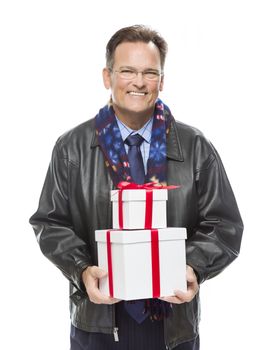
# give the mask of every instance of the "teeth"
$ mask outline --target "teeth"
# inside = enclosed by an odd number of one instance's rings
[[[132,91],[128,93],[131,95],[139,96],[143,96],[146,94],[143,92],[136,92]]]

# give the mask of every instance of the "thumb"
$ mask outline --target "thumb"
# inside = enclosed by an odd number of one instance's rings
[[[188,282],[195,282],[197,279],[193,269],[189,266],[187,266],[186,277]]]
[[[99,279],[104,277],[107,276],[107,271],[104,270],[96,266],[93,266],[92,269],[91,274],[92,272],[92,276]]]

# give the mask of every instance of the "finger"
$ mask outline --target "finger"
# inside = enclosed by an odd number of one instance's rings
[[[163,301],[176,304],[180,304],[184,302],[177,297],[175,296],[168,296],[159,298],[157,298]]]
[[[186,293],[179,290],[174,290],[174,296],[168,296],[159,298],[159,299],[172,303],[179,304],[187,302],[190,302],[194,297],[196,293],[196,290],[192,288],[189,288]]]
[[[122,300],[114,298],[108,296],[104,296],[102,297],[104,298],[100,299],[99,304],[106,304],[111,305],[117,303],[118,303]]]
[[[111,298],[113,300],[113,304],[118,303],[122,301],[121,299]]]
[[[116,303],[120,301],[119,299],[113,298],[104,294],[102,294],[98,288],[92,288],[92,290],[88,293],[90,301],[97,304],[112,304]]]
[[[196,275],[193,273],[189,273],[189,275],[188,273],[186,277],[187,281],[187,282],[191,283],[195,283],[197,280]]]
[[[94,266],[91,268],[91,272],[92,276],[99,279],[107,276],[108,273],[106,273],[108,272],[96,266]]]
[[[183,292],[179,290],[175,290],[174,292],[177,298],[181,300],[183,302],[189,302],[194,298],[196,294],[196,290],[193,288],[188,288],[187,292]]]
[[[197,282],[197,278],[195,273],[193,269],[189,266],[187,264],[186,273],[186,278],[188,282]]]

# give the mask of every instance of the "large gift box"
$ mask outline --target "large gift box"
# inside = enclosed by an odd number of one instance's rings
[[[113,212],[113,229],[133,229],[160,228],[164,228],[167,226],[166,221],[166,211],[167,189],[129,189],[125,190],[115,190],[111,191],[111,199],[113,203],[112,214]]]
[[[95,235],[98,248],[98,266],[102,268],[108,272],[108,276],[99,280],[99,285],[100,291],[104,294],[120,299],[127,300],[132,300],[174,295],[173,291],[176,289],[186,291],[187,286],[186,281],[186,265],[185,250],[186,228],[162,228],[164,229],[138,230],[96,230]]]

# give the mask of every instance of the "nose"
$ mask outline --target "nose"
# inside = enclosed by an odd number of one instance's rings
[[[141,88],[145,85],[145,81],[143,77],[143,73],[142,72],[138,72],[136,77],[135,78],[133,83],[135,83],[133,84],[139,88]]]

